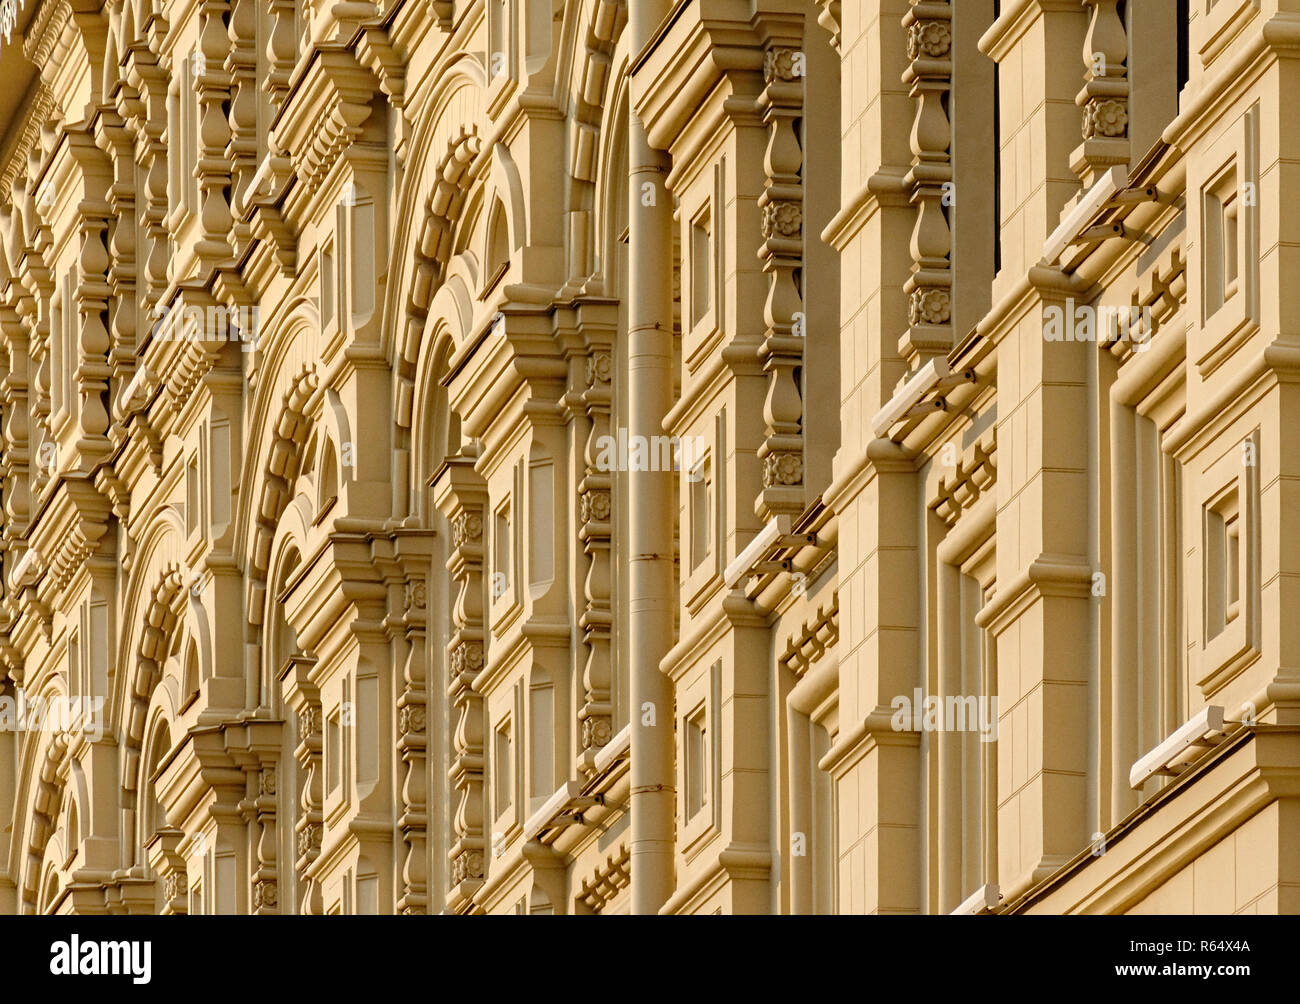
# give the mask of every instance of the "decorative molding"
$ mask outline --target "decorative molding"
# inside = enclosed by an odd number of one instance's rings
[[[997,478],[997,447],[996,430],[989,430],[967,450],[953,471],[940,479],[936,496],[927,506],[950,528],[956,525],[963,512],[968,511],[986,494],[994,488]]]
[[[837,644],[839,637],[839,594],[833,594],[829,603],[818,607],[815,615],[791,635],[778,661],[789,669],[797,676],[802,677],[809,667]]]
[[[1075,99],[1081,110],[1081,130],[1084,142],[1073,154],[1072,168],[1080,178],[1085,190],[1091,187],[1100,176],[1116,164],[1127,164],[1129,160],[1128,124],[1130,87],[1127,67],[1129,44],[1124,23],[1118,12],[1118,0],[1081,0],[1089,10],[1089,21],[1083,53],[1085,84]]]
[[[803,475],[803,399],[798,375],[804,363],[804,305],[795,273],[804,267],[803,201],[804,154],[795,124],[804,114],[804,80],[806,54],[789,46],[772,46],[765,50],[763,68],[765,87],[757,102],[768,134],[764,188],[758,200],[762,244],[757,254],[770,281],[765,316],[767,326],[759,355],[769,384],[764,405],[764,438],[758,449],[763,487],[754,510],[764,521],[780,514],[794,516],[804,508]]]
[[[945,355],[955,342],[952,327],[952,237],[946,202],[953,177],[951,154],[952,128],[945,105],[953,84],[951,7],[948,0],[913,0],[901,23],[906,33],[908,66],[901,78],[915,104],[915,117],[911,134],[912,165],[905,180],[916,216],[911,243],[913,258],[911,272],[903,288],[908,297],[908,329],[899,341],[899,352],[913,371],[933,357]]]

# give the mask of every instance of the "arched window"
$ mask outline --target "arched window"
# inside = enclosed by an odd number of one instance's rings
[[[284,600],[289,584],[300,565],[301,560],[297,548],[290,548],[281,560],[274,581],[274,588],[268,592],[267,599],[268,608],[265,623],[269,625],[269,634],[267,638],[265,663],[266,667],[261,686],[260,705],[274,711],[280,700],[279,681],[289,660],[293,657],[301,654],[294,629],[288,622],[285,612]]]
[[[487,267],[485,271],[484,291],[489,290],[495,286],[508,269],[510,258],[510,245],[508,225],[504,204],[498,199],[492,209],[488,223],[488,236],[486,252]]]
[[[190,639],[187,647],[183,664],[183,705],[188,705],[190,701],[198,697],[200,689],[200,679],[199,658],[197,644],[194,639]]]
[[[170,729],[166,721],[159,720],[155,727],[148,749],[149,754],[143,776],[144,799],[142,801],[144,815],[142,819],[142,846],[148,842],[158,830],[166,826],[166,818],[157,793],[156,781],[158,772],[171,749]]]
[[[327,439],[322,445],[321,464],[317,488],[317,518],[324,516],[337,501],[340,493],[338,460],[334,444]]]

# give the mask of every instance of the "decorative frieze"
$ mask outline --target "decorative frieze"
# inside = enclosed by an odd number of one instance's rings
[[[817,608],[816,614],[800,627],[789,639],[779,661],[797,676],[802,677],[812,663],[816,662],[829,650],[834,649],[839,639],[839,617],[838,594],[833,594],[829,604]]]
[[[997,471],[997,448],[996,431],[990,430],[967,450],[953,470],[944,474],[940,480],[936,496],[927,506],[949,527],[955,526],[963,512],[967,511],[996,485]]]

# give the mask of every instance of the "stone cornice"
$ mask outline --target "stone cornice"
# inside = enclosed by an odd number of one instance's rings
[[[1010,0],[1004,6],[998,19],[978,41],[979,50],[1000,63],[1043,14],[1052,13],[1076,14],[1083,18],[1085,9],[1080,0]]]
[[[70,578],[98,548],[106,533],[111,514],[110,505],[88,477],[63,477],[47,503],[33,521],[27,535],[29,545],[36,549],[45,576],[38,590],[43,602],[55,602]]]
[[[1178,115],[1162,132],[1162,138],[1172,145],[1187,149],[1201,141],[1208,131],[1220,125],[1227,110],[1251,94],[1257,94],[1259,77],[1278,60],[1300,58],[1300,12],[1280,12],[1275,14],[1256,32],[1251,33],[1243,46],[1219,66],[1212,77],[1202,79],[1198,88],[1182,106]]]
[[[699,0],[685,8],[666,24],[664,31],[636,61],[631,86],[634,110],[641,120],[653,147],[668,150],[695,116],[708,95],[725,78],[752,78],[735,89],[757,96],[763,85],[764,48],[779,45],[796,48],[803,44],[803,16],[797,13],[758,14],[753,20],[733,20],[734,5],[721,0]]]
[[[318,43],[310,64],[288,99],[272,130],[272,141],[278,148],[289,152],[301,190],[293,193],[294,204],[303,206],[318,189],[342,153],[359,137],[372,109],[371,103],[380,85],[346,44]]]
[[[56,104],[54,92],[43,83],[38,83],[27,108],[21,112],[24,122],[8,152],[7,158],[0,170],[0,205],[7,208],[12,205],[12,187],[19,176],[27,169],[29,154],[39,144],[42,127],[50,119]]]

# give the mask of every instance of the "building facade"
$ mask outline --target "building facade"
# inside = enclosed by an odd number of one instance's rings
[[[0,913],[1300,913],[1300,303],[1285,263],[1300,264],[1300,131],[1285,104],[1300,92],[1299,0],[0,0],[0,687]]]

